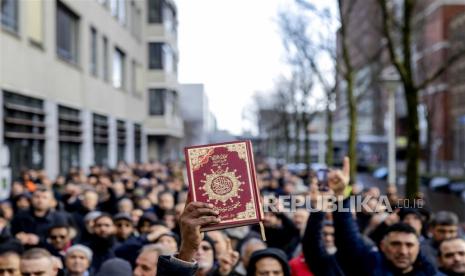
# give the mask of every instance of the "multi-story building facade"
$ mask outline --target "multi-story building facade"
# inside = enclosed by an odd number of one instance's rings
[[[153,27],[149,20],[154,13],[163,11],[157,3],[165,1],[133,0],[105,0],[83,1],[61,0],[44,1],[2,0],[1,10],[0,57],[0,146],[5,145],[9,152],[9,165],[15,178],[23,168],[45,168],[51,178],[73,167],[80,167],[85,169],[94,164],[115,167],[118,161],[143,162],[150,157],[160,159],[160,155],[153,157],[147,147],[153,133],[168,133],[172,127],[171,123],[159,124],[153,121],[166,119],[168,112],[159,112],[154,117],[151,111],[161,106],[165,110],[169,99],[174,107],[177,98],[166,91],[154,99],[152,89],[163,87],[170,74],[151,69],[153,64],[167,64],[161,60],[164,56],[150,56],[148,39],[156,38],[162,40],[169,37],[157,23]],[[146,10],[147,5],[153,8],[154,1],[156,10]],[[176,129],[176,135],[182,135],[182,129]],[[176,67],[176,62],[172,61],[172,67]]]
[[[148,158],[161,160],[176,159],[182,155],[182,150],[183,124],[179,101],[179,85],[177,77],[177,67],[179,55],[177,45],[177,12],[175,3],[171,0],[147,0],[148,8],[145,33],[145,42],[147,46],[148,61],[146,77],[145,78],[148,95],[148,115],[144,122],[146,128],[148,140]]]

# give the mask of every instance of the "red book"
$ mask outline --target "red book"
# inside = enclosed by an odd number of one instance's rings
[[[256,178],[253,156],[252,145],[250,141],[239,141],[233,142],[187,147],[185,149],[186,162],[189,185],[189,190],[193,201],[199,201],[213,204],[220,214],[221,222],[214,225],[202,228],[201,231],[207,231],[260,223],[263,218],[263,210],[261,206],[260,198]]]

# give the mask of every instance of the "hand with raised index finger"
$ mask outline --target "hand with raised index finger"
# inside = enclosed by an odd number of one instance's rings
[[[330,188],[334,193],[335,196],[343,196],[344,194],[345,188],[349,185],[350,177],[350,160],[347,156],[346,158],[345,156],[343,164],[343,169],[331,170],[328,175],[328,184]]]

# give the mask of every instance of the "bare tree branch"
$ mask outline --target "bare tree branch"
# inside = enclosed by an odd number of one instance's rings
[[[402,60],[398,56],[395,52],[394,40],[392,36],[391,30],[392,22],[392,17],[388,10],[387,4],[387,0],[378,0],[381,8],[383,20],[382,19],[383,25],[383,32],[386,39],[387,44],[387,48],[391,58],[393,64],[399,72],[400,76],[403,80],[406,79],[407,74]]]
[[[422,90],[426,88],[427,86],[433,82],[445,72],[446,72],[448,68],[460,60],[464,57],[465,57],[465,48],[464,48],[448,58],[448,60],[442,64],[440,68],[439,68],[433,73],[431,75],[424,79],[422,83],[417,86],[417,90]]]

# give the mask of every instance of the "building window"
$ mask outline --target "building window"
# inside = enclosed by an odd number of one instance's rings
[[[98,165],[104,166],[108,165],[108,145],[109,141],[108,130],[109,129],[108,124],[108,120],[106,116],[99,115],[97,114],[93,114],[93,134],[94,156],[95,164]]]
[[[124,0],[118,0],[118,13],[117,18],[119,22],[123,25],[126,23],[126,1]]]
[[[97,38],[97,32],[95,28],[91,27],[90,32],[90,71],[92,75],[97,76],[98,74],[98,57]]]
[[[163,49],[163,43],[154,42],[150,42],[152,43],[149,43],[149,69],[163,69],[163,59],[162,61],[163,53],[162,55]]]
[[[178,96],[177,92],[173,90],[170,90],[166,92],[166,113],[170,112],[172,116],[178,116],[180,113]]]
[[[136,163],[140,163],[141,161],[141,147],[142,143],[141,139],[142,139],[141,125],[139,124],[135,124],[134,127],[134,145],[135,157],[135,161]]]
[[[125,81],[124,82],[125,76],[125,69],[124,71],[125,65],[125,54],[120,49],[116,48],[115,49],[113,59],[113,68],[112,66],[113,72],[113,85],[115,88],[119,88],[124,89]]]
[[[169,4],[170,3],[165,3],[163,9],[163,22],[167,33],[171,33],[176,36],[177,30],[176,11],[173,5]]]
[[[78,27],[79,20],[78,16],[74,13],[68,8],[60,2],[57,2],[56,27],[56,34],[57,52],[58,56],[70,62],[77,64],[78,60],[78,35],[79,25]]]
[[[108,48],[108,41],[107,37],[104,36],[102,41],[103,53],[103,62],[102,60],[103,66],[102,65],[103,73],[103,77],[104,81],[108,82],[109,80],[109,71],[108,67],[109,63]]]
[[[120,120],[117,120],[117,161],[124,161],[125,159],[125,155],[126,137],[126,129],[125,122]]]
[[[5,145],[9,148],[10,154],[10,166],[12,170],[12,178],[18,178],[21,170],[26,169],[42,169],[44,164],[44,151],[45,131],[46,127],[45,122],[45,114],[42,100],[37,99],[10,92],[4,91],[3,96],[4,98],[3,103],[4,117],[3,115]]]
[[[2,0],[1,2],[0,0],[1,10],[1,22],[3,27],[14,32],[18,32],[18,5],[19,1],[17,0]]]
[[[110,8],[112,16],[113,16],[123,25],[125,24],[126,20],[126,4],[125,0],[110,0]]]
[[[174,61],[174,54],[172,49],[168,44],[164,44],[162,50],[163,48],[163,68],[166,72],[170,73],[174,72],[174,66],[175,62]]]
[[[164,115],[165,113],[165,107],[166,89],[150,89],[149,92],[149,115]]]
[[[162,23],[163,21],[162,11],[163,3],[162,5],[163,0],[148,0],[148,22],[151,23]]]
[[[27,24],[26,22],[28,36],[33,44],[41,46],[43,45],[43,11],[44,11],[43,7],[44,1],[26,1],[27,13]]]
[[[71,168],[79,167],[80,161],[80,148],[82,141],[82,134],[80,114],[79,110],[62,106],[58,106],[58,121],[59,141],[60,173],[63,174],[67,173]]]

